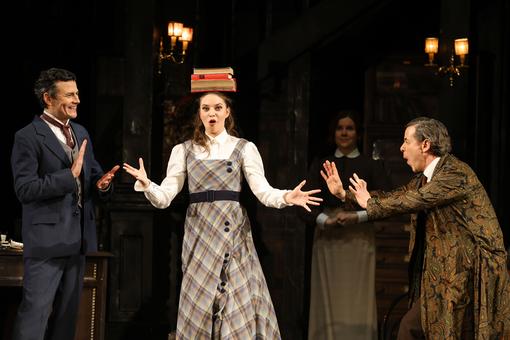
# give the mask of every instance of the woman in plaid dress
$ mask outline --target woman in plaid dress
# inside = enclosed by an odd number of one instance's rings
[[[138,169],[124,163],[124,169],[136,179],[135,190],[143,191],[148,200],[157,208],[167,208],[181,189],[187,176],[190,195],[190,204],[187,210],[182,255],[183,280],[181,288],[177,326],[177,339],[281,339],[274,309],[254,245],[247,213],[238,200],[243,175],[246,179],[250,188],[261,203],[269,207],[281,208],[297,204],[310,211],[308,205],[319,205],[322,199],[312,196],[321,190],[301,191],[304,181],[291,190],[282,190],[271,187],[264,176],[263,163],[255,144],[235,136],[234,122],[231,110],[231,100],[222,92],[205,92],[199,99],[199,109],[196,118],[193,138],[173,148],[168,164],[166,177],[159,186],[148,179],[141,157]]]

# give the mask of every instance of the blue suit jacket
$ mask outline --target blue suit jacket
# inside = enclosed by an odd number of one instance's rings
[[[95,159],[91,141],[87,131],[83,126],[70,122],[79,146],[85,138],[88,141],[81,175],[82,182],[83,210],[78,207],[77,185],[71,171],[71,163],[58,139],[50,128],[40,117],[36,116],[32,122],[16,133],[11,158],[11,162],[15,192],[22,205],[22,233],[25,257],[51,257],[64,256],[88,252],[97,250],[97,239],[92,196],[98,192],[95,184],[103,174],[103,170]]]

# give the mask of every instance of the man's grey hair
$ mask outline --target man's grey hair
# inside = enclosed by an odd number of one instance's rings
[[[451,140],[446,126],[441,122],[435,119],[427,117],[418,117],[407,123],[406,127],[415,126],[415,137],[417,141],[421,142],[425,140],[429,140],[431,146],[429,151],[434,155],[440,157],[451,151]]]

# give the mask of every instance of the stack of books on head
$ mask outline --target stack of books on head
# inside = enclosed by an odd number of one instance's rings
[[[191,78],[191,92],[204,92],[217,91],[236,92],[236,81],[233,76],[234,72],[231,67],[225,67],[223,68],[194,68]]]

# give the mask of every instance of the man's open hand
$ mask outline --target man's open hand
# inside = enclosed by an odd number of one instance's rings
[[[116,172],[120,167],[119,165],[115,165],[111,170],[106,173],[97,181],[96,185],[98,189],[102,190],[106,190],[110,185],[114,177]]]

